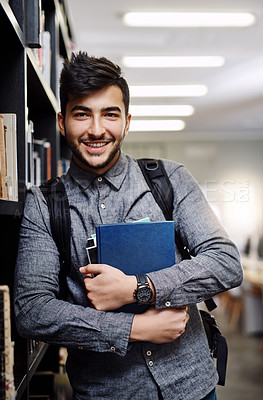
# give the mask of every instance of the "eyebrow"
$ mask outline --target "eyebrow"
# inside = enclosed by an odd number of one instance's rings
[[[83,106],[79,105],[74,106],[71,110],[71,112],[73,112],[79,110],[89,112],[92,110],[88,107]]]
[[[104,112],[116,111],[121,113],[121,109],[117,106],[110,106],[112,107],[107,107],[102,109],[103,113]]]
[[[71,111],[72,112],[79,110],[79,111],[90,112],[92,111],[92,109],[88,107],[79,105],[77,105],[73,107]],[[106,107],[101,110],[103,112],[109,112],[116,111],[121,113],[121,109],[117,106],[109,106],[111,107]]]

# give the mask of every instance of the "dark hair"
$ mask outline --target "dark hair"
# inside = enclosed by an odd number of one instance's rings
[[[130,98],[128,85],[126,81],[122,76],[121,68],[106,58],[97,58],[90,56],[85,52],[80,52],[76,54],[72,53],[71,59],[64,62],[64,66],[61,72],[60,81],[60,99],[62,115],[65,117],[66,111],[66,106],[70,95],[77,96],[88,95],[108,86],[116,85],[122,90],[123,100],[125,107],[125,112],[127,117],[129,106],[129,102]]]

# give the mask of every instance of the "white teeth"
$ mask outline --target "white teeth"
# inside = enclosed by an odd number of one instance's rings
[[[89,143],[88,146],[91,147],[97,147],[95,148],[101,147],[105,145],[105,143]]]

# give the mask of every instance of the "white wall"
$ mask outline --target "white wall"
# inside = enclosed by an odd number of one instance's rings
[[[183,163],[196,179],[202,188],[210,203],[217,213],[232,239],[238,244],[241,251],[247,238],[252,237],[254,244],[263,233],[263,141],[242,141],[238,142],[226,141],[195,141],[179,141],[149,142],[129,141],[129,136],[123,146],[124,151],[136,157],[163,157]]]

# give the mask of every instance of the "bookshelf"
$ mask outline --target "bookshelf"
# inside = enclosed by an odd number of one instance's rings
[[[0,73],[0,114],[15,114],[16,118],[17,174],[18,200],[14,201],[9,198],[0,198],[0,244],[1,256],[0,285],[8,285],[12,302],[13,280],[19,230],[27,188],[31,181],[29,165],[30,151],[28,140],[29,127],[31,123],[33,127],[32,134],[33,140],[49,142],[46,147],[50,149],[51,159],[49,171],[52,177],[58,176],[58,164],[61,157],[61,148],[63,141],[58,130],[56,117],[59,110],[58,93],[58,66],[62,64],[63,59],[69,57],[72,47],[72,36],[63,0],[0,0],[0,24],[1,28],[0,43],[1,52]],[[14,379],[17,392],[17,399],[28,399],[30,394],[30,380],[41,363],[47,364],[51,358],[58,370],[57,354],[53,354],[47,346],[41,343],[32,343],[19,337],[15,327],[12,306],[11,308],[11,325],[12,339],[15,343],[14,370]],[[32,160],[31,167],[36,167]]]

